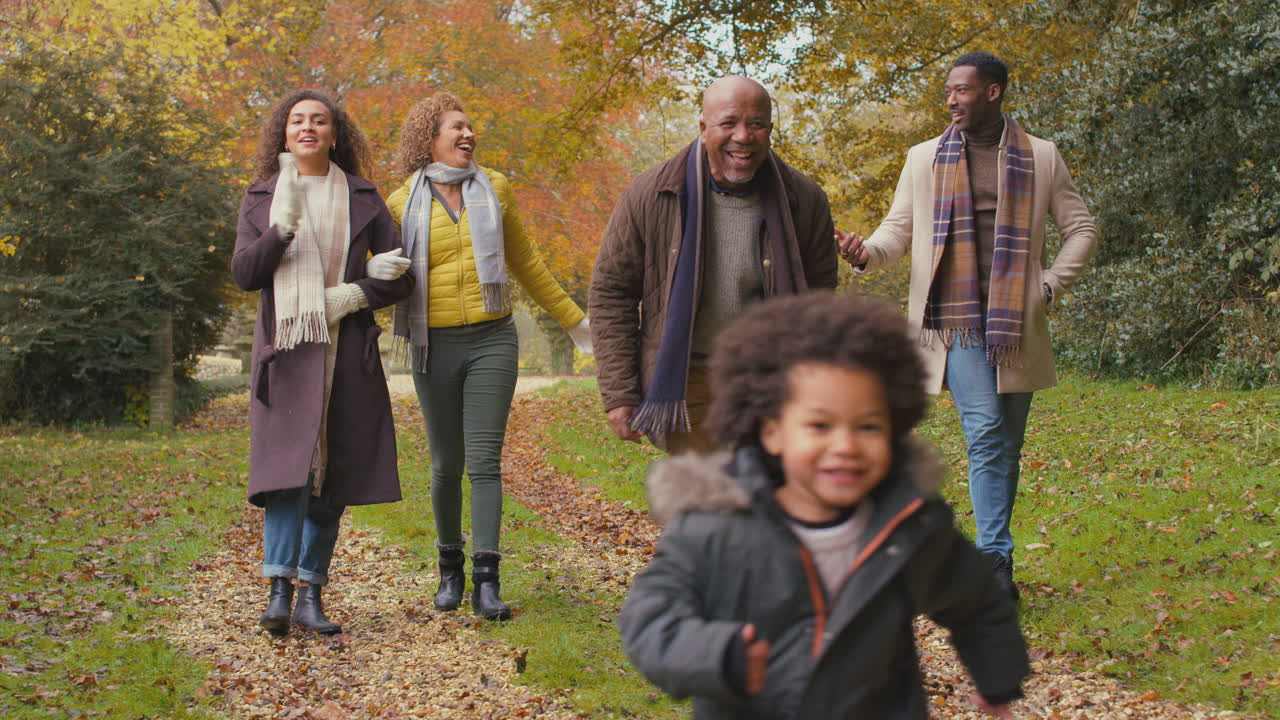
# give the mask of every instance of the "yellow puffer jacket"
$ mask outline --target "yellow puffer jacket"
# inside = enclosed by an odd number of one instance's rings
[[[498,319],[510,313],[486,313],[483,309],[481,291],[470,234],[469,215],[465,206],[456,224],[444,206],[433,198],[430,222],[430,253],[426,283],[418,279],[413,292],[428,292],[428,323],[430,327],[451,327]],[[482,167],[493,186],[502,209],[505,260],[509,275],[519,282],[533,299],[564,328],[573,328],[586,316],[567,294],[547,268],[523,230],[509,182],[500,172]],[[410,178],[387,198],[386,204],[397,224],[401,222],[410,192]]]

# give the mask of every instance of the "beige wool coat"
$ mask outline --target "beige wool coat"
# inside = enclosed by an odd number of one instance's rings
[[[1044,284],[1048,284],[1058,299],[1083,272],[1097,245],[1096,226],[1055,144],[1029,135],[1035,164],[1032,216],[1020,367],[998,368],[997,377],[998,393],[1029,392],[1055,386],[1057,379],[1048,322]],[[866,265],[854,271],[860,273],[885,267],[911,252],[908,318],[910,328],[918,334],[922,326],[923,311],[931,280],[934,183],[933,158],[940,138],[934,138],[909,149],[890,211],[864,244],[869,256]],[[926,391],[937,394],[944,385],[946,349],[939,340],[921,347],[927,372]],[[1045,250],[1046,220],[1051,217],[1063,243],[1050,267]],[[1006,202],[1002,177],[997,204]],[[1003,167],[1005,151],[1001,150],[998,163]]]

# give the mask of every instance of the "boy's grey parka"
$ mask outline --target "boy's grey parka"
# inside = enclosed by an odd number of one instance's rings
[[[636,577],[618,620],[627,654],[646,677],[674,697],[694,696],[695,719],[833,718],[924,719],[929,716],[914,644],[913,617],[921,612],[952,632],[952,640],[981,694],[989,698],[1015,697],[1029,666],[1013,603],[997,584],[989,562],[954,527],[950,509],[934,489],[941,472],[926,450],[911,443],[898,451],[892,472],[872,493],[874,511],[863,546],[845,583],[833,597],[824,590],[814,565],[773,498],[776,486],[760,449],[700,458],[684,456],[660,462],[648,480],[651,511],[666,526],[652,563]],[[747,621],[771,644],[764,691],[750,698],[737,694],[725,677],[725,651]]]

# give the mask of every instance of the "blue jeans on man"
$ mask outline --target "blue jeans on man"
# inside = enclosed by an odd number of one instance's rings
[[[979,550],[987,554],[1000,556],[1011,570],[1014,545],[1010,529],[1011,518],[1018,486],[1021,454],[1033,392],[997,394],[996,370],[988,363],[985,345],[979,344],[962,347],[958,343],[949,349],[946,362],[946,380],[956,406],[967,443],[969,466],[969,489],[975,517],[976,532],[975,543]]]

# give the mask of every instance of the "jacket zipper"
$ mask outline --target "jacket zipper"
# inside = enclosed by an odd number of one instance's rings
[[[457,296],[459,300],[459,307],[461,318],[461,325],[468,325],[467,306],[465,301],[464,264],[462,260],[462,234],[461,230],[462,218],[460,211],[453,226],[453,233],[455,244],[455,255],[458,259],[456,263],[457,269]]]
[[[827,598],[814,562],[807,548],[801,543],[800,548],[802,561],[807,577],[810,594],[815,608],[816,617],[811,651],[811,655],[815,660],[822,654],[826,625],[828,617]],[[919,510],[924,504],[924,499],[916,498],[899,511],[858,553],[844,579],[833,595],[838,596],[853,575],[887,540],[890,534],[908,518]]]

